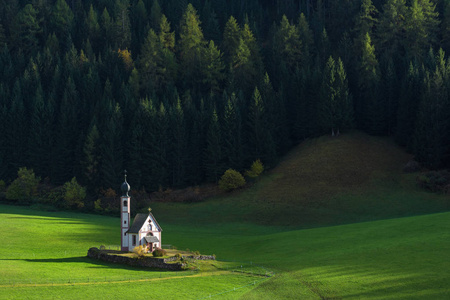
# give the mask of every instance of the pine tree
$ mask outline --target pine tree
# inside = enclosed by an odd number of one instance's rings
[[[52,101],[44,100],[44,94],[41,86],[39,85],[36,90],[34,98],[31,107],[32,110],[30,118],[30,126],[27,147],[28,145],[27,154],[29,158],[29,166],[35,170],[37,174],[43,177],[48,176],[50,173],[51,151],[53,144],[53,127],[54,109]]]
[[[115,45],[121,49],[126,49],[130,47],[131,43],[131,27],[129,13],[129,0],[116,0],[115,5],[115,18],[114,31],[115,29],[114,39]]]
[[[288,66],[290,70],[294,70],[300,66],[303,48],[298,29],[295,25],[291,25],[285,14],[283,15],[277,32],[274,39],[274,43],[275,51],[280,58]]]
[[[187,141],[186,137],[187,137],[186,127],[183,110],[179,97],[175,107],[173,108],[171,118],[171,124],[170,128],[172,133],[172,156],[171,154],[172,162],[172,181],[171,185],[175,187],[181,187],[185,184],[186,180],[186,161],[187,157],[186,155]]]
[[[179,54],[181,67],[182,79],[187,87],[197,87],[202,80],[202,71],[204,67],[204,57],[203,59],[204,48],[206,44],[200,24],[199,17],[194,7],[190,4],[189,4],[181,19],[180,26]]]
[[[351,109],[352,103],[349,101],[350,97],[347,84],[346,76],[342,61],[339,59],[337,64],[334,59],[330,56],[327,62],[323,76],[322,88],[321,89],[320,122],[325,132],[331,132],[333,135],[346,127],[349,127],[351,120]]]
[[[377,26],[377,47],[383,57],[389,57],[394,58],[394,62],[404,55],[405,51],[403,47],[406,38],[405,33],[407,32],[406,27],[406,21],[408,13],[405,0],[387,0],[383,7],[382,13],[380,15],[379,22]]]
[[[212,94],[220,92],[224,78],[224,64],[222,60],[222,54],[218,48],[215,45],[213,41],[210,41],[208,48],[205,49],[205,63],[206,63],[204,71],[203,69],[204,76],[203,83],[206,89]]]
[[[224,170],[223,164],[222,141],[222,135],[221,128],[216,110],[214,110],[212,114],[210,123],[207,134],[207,146],[205,152],[205,171],[207,180],[211,182],[217,182],[222,174]]]
[[[100,147],[100,134],[97,126],[94,121],[86,137],[83,148],[83,153],[84,157],[82,163],[84,171],[83,181],[90,189],[94,190],[99,188],[101,184],[100,165],[101,156]]]
[[[248,137],[249,155],[247,163],[248,163],[257,159],[261,159],[267,166],[274,162],[276,155],[275,150],[275,146],[269,125],[267,121],[267,116],[261,95],[257,87],[255,87],[249,109],[248,114]]]
[[[158,1],[159,0],[153,0],[152,6],[150,12],[150,22],[151,28],[152,28],[156,31],[161,23],[162,13],[160,5]]]
[[[51,17],[50,22],[52,31],[54,31],[60,41],[65,41],[69,38],[71,31],[72,27],[74,24],[74,14],[70,8],[67,4],[65,0],[57,0],[55,4],[52,9]],[[69,49],[66,43],[66,47],[62,47],[65,52]],[[61,44],[64,45],[64,43]]]
[[[411,5],[408,9],[408,13],[405,26],[406,32],[406,43],[405,47],[409,57],[412,59],[416,59],[421,58],[424,52],[428,50],[429,46],[437,41],[437,34],[439,23],[438,14],[435,10],[435,4],[434,4],[428,0],[412,0]]]
[[[77,104],[78,94],[72,77],[68,77],[59,111],[57,123],[58,125],[53,156],[54,160],[52,163],[52,177],[55,183],[61,184],[69,180],[75,175],[75,151],[78,137],[77,134]]]
[[[222,126],[223,140],[223,156],[225,160],[224,167],[227,169],[232,168],[230,169],[240,170],[244,167],[243,158],[243,137],[242,118],[239,109],[238,100],[234,92],[230,97],[227,97],[227,102],[225,108]]]
[[[413,141],[417,117],[418,108],[423,90],[423,79],[419,71],[418,67],[411,62],[407,72],[404,77],[400,93],[399,103],[397,113],[396,136],[396,141],[401,145],[406,147],[409,151],[413,151]]]
[[[88,14],[86,18],[86,26],[88,37],[88,38],[93,44],[95,49],[98,49],[99,44],[98,44],[100,37],[100,25],[98,20],[98,16],[96,11],[91,4]]]
[[[109,13],[106,7],[105,7],[100,18],[101,33],[102,39],[102,47],[100,48],[104,49],[108,47],[112,41],[114,32],[113,22]]]
[[[123,139],[123,118],[120,106],[111,101],[103,109],[107,109],[106,117],[103,121],[102,127],[100,131],[100,136],[101,162],[100,164],[101,186],[106,189],[120,185],[120,175],[123,169],[123,146],[124,148]],[[110,99],[104,99],[106,103]]]
[[[384,107],[378,96],[378,90],[380,77],[378,61],[375,55],[375,47],[372,45],[370,35],[366,33],[361,52],[361,57],[358,68],[359,79],[358,83],[359,87],[359,96],[355,105],[356,114],[359,118],[358,120],[359,125],[363,127],[372,133],[377,134],[381,133],[384,125],[384,116],[383,111]]]
[[[419,107],[417,123],[416,124],[414,150],[417,159],[429,168],[436,169],[449,164],[450,152],[449,132],[450,126],[449,118],[450,116],[450,106],[448,86],[449,78],[448,64],[445,59],[445,55],[441,48],[438,54],[437,59],[437,66],[433,74],[429,74],[425,79],[425,83],[426,87]]]
[[[165,15],[163,14],[160,19],[161,19],[159,26],[159,39],[161,43],[163,48],[172,51],[174,51],[175,45],[175,32],[171,31],[171,26],[167,19]]]
[[[236,54],[241,39],[240,28],[236,20],[232,15],[230,17],[225,26],[223,37],[223,45],[226,61],[231,65],[233,58]]]
[[[37,21],[37,13],[31,4],[27,4],[16,16],[13,23],[11,27],[11,33],[13,42],[16,49],[21,49],[25,54],[29,54],[35,50],[35,48],[38,44],[38,35],[40,34],[41,30]]]

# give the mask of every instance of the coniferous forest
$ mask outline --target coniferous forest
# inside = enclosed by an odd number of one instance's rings
[[[121,185],[124,169],[130,169],[130,183],[135,190],[155,191],[161,188],[177,188],[217,181],[227,168],[244,171],[258,158],[269,168],[293,146],[308,138],[357,128],[374,135],[392,136],[429,169],[450,167],[450,60],[450,1],[444,0],[189,0],[0,0],[0,179],[11,183],[22,166],[31,169],[50,185],[59,186],[75,177],[91,194]]]

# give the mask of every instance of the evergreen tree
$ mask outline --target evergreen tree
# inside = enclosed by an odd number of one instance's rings
[[[216,110],[214,110],[212,114],[210,123],[207,134],[207,146],[205,152],[205,171],[207,180],[211,182],[217,182],[222,174],[224,170],[223,164],[222,141],[222,135],[221,128]]]
[[[224,29],[223,38],[223,45],[226,61],[230,64],[232,63],[233,57],[235,57],[237,50],[239,46],[241,37],[240,30],[239,26],[235,18],[232,15],[227,22]]]
[[[53,123],[54,109],[52,101],[44,100],[44,94],[41,86],[39,85],[36,90],[34,98],[31,107],[30,126],[28,138],[28,144],[27,155],[29,158],[30,167],[33,167],[37,174],[43,177],[47,176],[51,173],[49,167],[51,164],[51,151],[53,144]]]
[[[83,182],[87,185],[92,189],[96,189],[100,186],[101,182],[100,167],[101,154],[100,149],[100,134],[95,121],[89,130],[89,131],[86,137],[83,148],[83,152],[84,156],[82,164],[84,171],[84,178]]]
[[[187,139],[186,125],[185,123],[184,114],[180,99],[179,98],[172,112],[171,119],[171,124],[170,128],[172,132],[172,136],[171,140],[173,141],[172,146],[172,181],[171,185],[175,187],[181,187],[185,184],[186,180],[186,163],[187,155],[186,157]]]
[[[55,183],[62,184],[67,181],[75,175],[75,151],[78,140],[77,129],[77,106],[78,94],[72,77],[68,77],[59,111],[57,123],[58,127],[53,154],[54,160],[52,164],[52,177]]]
[[[351,97],[349,93],[345,70],[341,59],[339,58],[337,62],[330,56],[327,62],[323,76],[323,80],[321,92],[320,121],[324,129],[324,132],[332,132],[332,135],[350,127],[352,122],[353,113]]]
[[[218,48],[215,45],[213,41],[210,41],[208,48],[205,49],[205,62],[204,77],[203,82],[207,90],[212,94],[220,92],[224,78],[224,65],[222,59],[222,54]]]
[[[27,4],[16,16],[13,23],[11,27],[11,34],[15,48],[20,49],[25,52],[23,53],[29,54],[35,50],[38,43],[38,35],[40,34],[41,30],[37,21],[37,13],[31,4]]]
[[[223,136],[223,147],[224,167],[227,169],[232,168],[230,169],[241,170],[244,165],[243,161],[244,157],[243,150],[242,121],[239,109],[238,100],[234,92],[230,97],[227,97],[227,102],[225,108],[223,120],[222,130]]]
[[[262,98],[258,88],[255,87],[249,109],[248,115],[249,127],[248,134],[249,152],[248,163],[257,159],[261,159],[267,166],[274,162],[276,155],[275,150],[275,146],[269,125],[267,121],[267,116]]]
[[[100,30],[100,25],[98,20],[98,16],[96,11],[91,4],[88,14],[86,18],[86,26],[88,37],[88,38],[93,44],[95,49],[98,49],[101,29]]]
[[[104,120],[100,134],[101,164],[100,162],[101,185],[104,189],[113,188],[120,185],[120,175],[123,169],[123,122],[123,118],[120,106],[111,101],[104,109],[108,111]],[[110,99],[104,99],[104,101],[108,101]]]
[[[60,41],[65,41],[69,38],[71,31],[72,27],[74,24],[74,14],[70,8],[67,4],[65,0],[57,0],[55,4],[52,9],[50,22],[52,31],[56,33],[57,36]],[[66,42],[66,48],[62,47],[66,52],[69,48]]]
[[[355,109],[358,117],[358,123],[370,132],[380,134],[385,123],[384,124],[383,106],[378,95],[378,89],[380,77],[378,61],[375,55],[375,47],[372,45],[370,36],[367,32],[366,34],[361,51],[361,58],[359,62],[358,72],[359,74],[359,82],[358,82],[360,94],[355,105]]]
[[[152,28],[156,31],[161,23],[162,13],[161,8],[159,4],[158,0],[153,0],[152,6],[150,12],[150,24]]]
[[[439,22],[438,18],[438,14],[435,10],[435,4],[427,0],[412,0],[411,5],[408,9],[408,13],[405,26],[406,32],[406,43],[405,47],[409,57],[413,59],[421,58],[423,53],[428,50],[429,47],[437,41],[437,34]]]
[[[114,27],[115,31],[114,38],[115,45],[121,49],[126,49],[130,47],[131,41],[131,27],[129,15],[129,0],[116,0],[115,5],[115,22]]]
[[[397,113],[396,135],[396,139],[399,144],[406,147],[408,150],[413,151],[413,142],[418,108],[423,90],[423,79],[417,67],[411,61],[408,71],[404,78],[400,93],[399,103]]]
[[[205,42],[202,30],[200,26],[200,21],[197,12],[193,6],[189,4],[181,19],[180,26],[179,54],[181,67],[182,79],[184,83],[187,87],[197,87],[202,80],[202,71],[204,67],[204,62],[203,55],[206,42]]]
[[[414,151],[417,159],[427,167],[433,169],[440,168],[449,164],[450,152],[450,143],[449,134],[450,124],[449,120],[450,114],[450,105],[448,89],[449,79],[449,70],[444,53],[441,48],[437,58],[437,66],[434,74],[427,74],[425,81],[426,87],[419,107],[418,118],[416,125]]]
[[[303,47],[300,38],[299,32],[296,26],[290,24],[288,19],[284,14],[280,23],[279,27],[274,39],[274,43],[275,51],[290,69],[294,70],[299,67],[301,62],[302,52]]]
[[[163,103],[161,103],[160,107],[157,113],[157,117],[153,133],[154,137],[154,143],[151,148],[153,153],[152,157],[153,157],[152,163],[153,169],[152,169],[154,181],[155,187],[164,188],[169,186],[170,173],[168,152],[169,146],[169,117],[167,112]]]
[[[382,56],[387,58],[389,57],[394,58],[394,62],[396,62],[404,55],[405,51],[404,47],[406,38],[405,33],[407,32],[406,27],[406,21],[408,13],[405,0],[387,0],[383,7],[377,27],[377,46]]]

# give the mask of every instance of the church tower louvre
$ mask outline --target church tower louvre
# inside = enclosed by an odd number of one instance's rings
[[[121,251],[129,251],[129,240],[127,234],[128,229],[129,231],[130,223],[130,197],[128,193],[130,190],[130,186],[127,181],[126,179],[127,175],[126,174],[126,169],[125,171],[125,180],[121,186],[121,190],[122,194],[121,198]]]

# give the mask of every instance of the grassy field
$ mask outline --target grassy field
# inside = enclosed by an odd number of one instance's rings
[[[336,139],[324,137],[304,143],[296,149],[277,167],[247,190],[199,203],[187,204],[154,203],[151,208],[164,230],[163,243],[207,254],[216,254],[219,259],[230,261],[238,272],[243,264],[244,273],[208,268],[199,273],[188,272],[180,273],[142,270],[93,261],[85,257],[88,247],[120,243],[119,218],[62,212],[44,212],[28,208],[0,205],[0,225],[2,229],[0,248],[0,299],[23,299],[52,298],[77,299],[81,298],[166,299],[198,299],[212,295],[218,299],[448,299],[450,295],[450,211],[448,196],[427,193],[414,186],[415,174],[403,174],[400,169],[411,158],[389,140],[370,137],[356,132]],[[260,266],[275,272],[275,276],[265,280],[250,273],[264,273]]]

